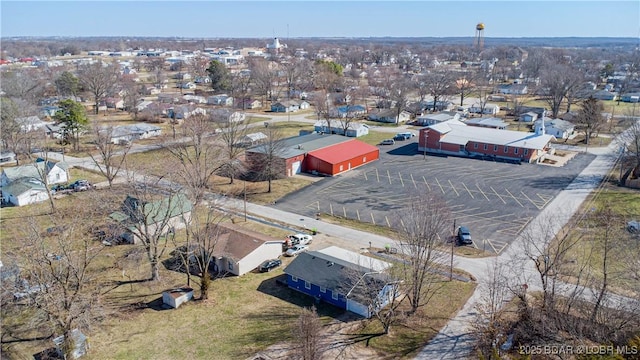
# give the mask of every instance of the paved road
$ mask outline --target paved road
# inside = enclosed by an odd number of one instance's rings
[[[493,258],[475,259],[455,256],[454,260],[455,266],[474,275],[479,285],[467,303],[445,326],[416,357],[416,359],[463,359],[469,357],[473,349],[473,338],[470,325],[475,316],[475,307],[483,296],[482,288],[488,281],[489,270],[493,261],[513,265],[513,260],[520,258],[524,251],[524,238],[520,235],[500,256]],[[605,148],[590,148],[589,152],[598,156],[569,185],[565,190],[561,191],[525,229],[534,229],[551,216],[555,217],[553,232],[557,232],[573,215],[591,192],[597,187],[616,161],[617,142],[613,141],[611,145]],[[247,203],[247,211],[257,217],[265,220],[274,219],[282,223],[297,227],[316,228],[322,233],[340,240],[349,248],[365,248],[371,245],[382,248],[386,245],[397,246],[394,241],[388,238],[328,223],[314,218],[280,210],[273,207]],[[521,269],[510,269],[511,281],[518,283],[527,283],[532,291],[541,287],[531,261],[520,261]],[[244,204],[241,200],[229,198],[215,197],[217,205],[242,213]],[[67,157],[64,159],[71,165],[95,169],[95,164],[90,160]],[[50,158],[62,160],[62,154],[49,153]],[[613,300],[625,302],[630,300],[621,297],[611,296]],[[588,291],[584,291],[584,297],[594,296]]]

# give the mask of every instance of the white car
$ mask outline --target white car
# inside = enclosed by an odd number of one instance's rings
[[[299,245],[297,244],[305,245],[309,244],[312,240],[312,236],[310,235],[299,233],[300,234],[289,235],[288,237],[291,242],[292,245]]]
[[[286,256],[290,256],[288,257],[294,256],[302,252],[304,252],[308,250],[308,247],[305,245],[296,245],[286,251],[285,254]]]

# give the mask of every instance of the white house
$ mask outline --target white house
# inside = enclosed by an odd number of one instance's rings
[[[416,118],[416,124],[426,126],[431,125],[451,120],[459,120],[461,115],[457,112],[442,112],[438,113],[423,115]]]
[[[372,112],[368,115],[369,120],[387,123],[401,123],[405,122],[409,120],[411,115],[408,111],[402,110],[399,115],[396,109],[380,109],[377,111]]]
[[[358,137],[366,135],[369,133],[369,126],[363,123],[359,122],[349,122],[347,127],[346,134],[344,128],[343,123],[338,121],[333,121],[332,124],[331,129],[329,129],[328,124],[326,120],[318,120],[314,125],[314,131],[319,133],[334,134],[345,135],[348,137]]]
[[[502,84],[498,86],[498,90],[501,94],[510,95],[524,95],[528,93],[528,88],[526,84],[517,84],[513,83],[515,84]]]
[[[282,253],[283,240],[277,239],[230,224],[219,225],[222,229],[218,235],[218,241],[214,251],[216,257],[215,264],[215,270],[221,273],[229,273],[240,276],[257,268],[260,264],[266,260],[278,258]]]
[[[47,182],[49,185],[68,182],[69,178],[68,171],[68,165],[62,161],[57,163],[50,161],[37,161],[37,162],[20,166],[5,168],[0,176],[0,186],[5,186],[21,178],[29,178],[42,179],[41,174],[46,173],[47,178]]]
[[[492,115],[497,115],[500,110],[500,107],[496,104],[486,103],[483,111],[481,104],[477,103],[476,103],[469,107],[468,111],[471,113],[485,114]]]
[[[186,94],[188,95],[184,95],[183,98],[184,100],[190,103],[199,104],[203,104],[207,103],[207,99],[206,99],[202,96],[196,95]]]
[[[545,134],[552,135],[558,139],[569,139],[575,132],[575,125],[568,121],[560,119],[553,119],[546,117],[544,119],[544,126]],[[542,119],[535,120],[534,126],[535,132],[538,133],[542,131]]]
[[[268,138],[264,133],[260,132],[255,132],[257,133],[251,133],[244,136],[238,140],[238,144],[242,146],[249,147],[257,144],[267,139]]]
[[[145,139],[160,136],[162,131],[160,127],[151,124],[145,123],[137,123],[139,124],[124,125],[113,128],[111,135],[111,143],[118,144],[125,143],[140,139]]]
[[[52,124],[52,122],[45,122],[41,120],[38,116],[29,116],[27,117],[19,117],[15,119],[16,124],[20,125],[21,130],[25,132],[29,132],[43,128],[48,125]]]
[[[519,121],[526,122],[533,122],[537,120],[538,118],[538,114],[534,112],[528,112],[521,114],[519,117]]]
[[[223,109],[217,108],[219,109],[214,109],[210,110],[210,117],[213,121],[221,124],[230,123],[236,123],[244,121],[246,119],[246,115],[244,112],[229,110],[231,109]]]
[[[37,203],[45,201],[49,199],[49,194],[44,184],[38,178],[20,178],[2,187],[2,197],[3,201],[10,203],[16,206],[23,206]]]
[[[221,94],[217,95],[211,96],[207,98],[207,103],[211,105],[230,106],[232,106],[234,102],[234,98],[226,94]]]

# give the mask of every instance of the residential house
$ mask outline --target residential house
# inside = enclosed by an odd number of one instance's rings
[[[411,115],[408,111],[402,110],[399,115],[397,109],[377,109],[377,111],[373,111],[369,113],[368,118],[369,120],[374,121],[388,123],[401,123],[405,122],[409,120]]]
[[[504,122],[501,118],[490,117],[492,118],[475,118],[464,121],[469,126],[473,126],[489,128],[498,129],[505,129],[508,127],[508,123]]]
[[[145,86],[142,91],[142,94],[145,95],[156,95],[161,93],[161,90],[154,86]]]
[[[454,108],[454,104],[449,101],[444,101],[440,100],[442,101],[437,101],[435,104],[435,111],[449,111],[453,109]],[[427,101],[423,103],[426,110],[433,111],[434,109],[434,102],[432,101]]]
[[[390,276],[388,272],[391,267],[390,263],[334,246],[317,251],[308,251],[300,254],[283,270],[287,277],[287,284],[289,288],[310,296],[316,300],[325,302],[367,318],[371,317],[373,313],[385,307],[397,294],[397,281]]]
[[[425,115],[420,116],[416,118],[416,124],[424,126],[431,125],[451,120],[459,120],[461,115],[457,112],[442,112],[440,113],[436,113]]]
[[[624,102],[635,103],[640,102],[640,92],[636,92],[632,93],[627,93],[620,95],[620,101]]]
[[[53,105],[45,105],[47,106],[42,106],[40,109],[40,115],[51,118],[56,115],[56,114],[60,109],[60,107]]]
[[[217,242],[213,251],[215,256],[214,271],[221,273],[230,273],[237,276],[241,276],[257,268],[260,264],[266,260],[278,258],[282,254],[283,240],[274,238],[264,234],[258,233],[236,225],[226,223],[218,225],[220,228],[217,235]]]
[[[470,113],[484,114],[496,116],[500,110],[500,108],[497,104],[493,104],[489,103],[485,104],[484,109],[482,108],[481,104],[477,103],[471,105],[468,110],[469,112]]]
[[[528,92],[528,86],[525,84],[519,84],[513,83],[515,84],[504,84],[498,85],[497,89],[499,93],[507,95],[526,95]]]
[[[37,203],[45,201],[49,199],[49,194],[43,182],[37,178],[31,177],[23,177],[2,186],[1,190],[2,194],[2,201],[17,206],[23,206]]]
[[[617,100],[618,96],[618,92],[612,92],[604,90],[599,90],[601,91],[596,91],[595,93],[591,94],[592,97],[599,100],[608,101],[612,101]]]
[[[103,99],[105,100],[100,101],[99,109],[102,110],[110,109],[121,110],[124,108],[124,100],[119,98],[110,97],[108,98]]]
[[[234,102],[234,98],[226,94],[221,94],[217,95],[211,96],[207,98],[207,103],[211,105],[228,106],[232,106]]]
[[[268,137],[265,134],[261,132],[257,132],[255,133],[251,133],[244,136],[238,140],[238,145],[243,147],[247,147],[254,146],[263,142],[267,140]]]
[[[544,130],[545,134],[552,135],[558,139],[570,139],[574,135],[575,131],[575,125],[568,121],[560,119],[554,119],[546,117],[544,119]],[[535,132],[541,132],[543,128],[542,123],[543,119],[539,119],[535,121],[534,126]]]
[[[163,235],[185,227],[190,220],[193,205],[184,193],[178,193],[155,201],[143,201],[137,198],[131,196],[127,196],[122,205],[121,211],[117,211],[111,214],[109,217],[119,223],[126,231],[122,238],[130,239],[131,243],[139,243],[140,237],[146,234]]]
[[[19,117],[15,119],[15,123],[20,126],[20,129],[24,132],[28,132],[38,130],[43,128],[53,123],[51,122],[47,122],[43,121],[37,116],[29,116],[27,117]]]
[[[325,120],[318,120],[314,125],[314,131],[319,133],[334,134],[344,135],[348,137],[358,137],[366,135],[369,133],[369,126],[363,123],[359,122],[349,122],[345,134],[344,123],[335,121],[331,122],[331,129],[329,129],[328,122]]]
[[[12,162],[16,162],[17,160],[17,155],[12,151],[6,150],[2,150],[0,153],[0,165],[4,165]]]
[[[161,103],[170,103],[168,104],[176,103],[180,103],[180,102],[182,98],[182,94],[178,93],[162,93],[158,94],[158,101]]]
[[[68,169],[68,165],[63,162],[41,161],[36,161],[35,163],[12,167],[5,168],[0,176],[0,186],[5,186],[21,178],[29,178],[42,179],[42,175],[46,173],[46,180],[49,185],[68,182],[69,178]]]
[[[245,109],[258,109],[262,107],[262,104],[260,100],[254,99],[244,98],[246,99],[240,99],[236,100],[236,105],[234,105],[238,108]]]
[[[160,136],[162,131],[160,127],[151,124],[145,123],[139,123],[135,124],[113,127],[111,134],[111,142],[115,144],[125,144],[135,140],[144,139]]]
[[[302,109],[306,109],[309,107],[309,103],[305,101],[289,100],[285,100],[287,101],[277,102],[271,105],[271,112],[295,112]]]
[[[342,118],[347,118],[347,117],[351,118],[366,115],[366,108],[361,105],[346,105],[335,108],[332,108],[329,112],[329,117]]]
[[[147,108],[147,107],[154,102],[147,100],[142,100],[144,101],[140,101],[136,106],[137,111],[140,112]]]
[[[179,105],[174,107],[170,107],[167,112],[167,116],[172,119],[182,120],[187,119],[192,116],[200,114],[201,115],[207,115],[207,110],[203,108],[190,105]]]
[[[174,79],[181,80],[190,80],[192,79],[192,75],[188,73],[178,73],[174,75]]]
[[[206,104],[207,102],[207,98],[206,100],[203,96],[188,94],[186,95],[184,95],[183,98],[184,100],[191,104]]]
[[[549,143],[554,137],[550,135],[538,133],[533,133],[468,126],[464,123],[454,120],[432,125],[420,130],[418,151],[423,152],[477,158],[503,159],[508,161],[533,163],[542,161],[550,150]]]
[[[238,111],[234,111],[230,109],[225,109],[219,108],[217,109],[210,109],[210,118],[215,122],[221,124],[226,124],[243,122],[246,118],[246,113]]]
[[[352,98],[350,94],[343,92],[337,92],[328,94],[327,95],[331,104],[338,105],[347,104],[351,102]]]
[[[208,84],[212,81],[211,80],[208,76],[197,76],[194,80],[195,83],[198,84]]]
[[[537,113],[529,111],[521,114],[518,120],[522,122],[533,122],[537,120],[539,116]]]
[[[177,88],[186,89],[192,90],[197,88],[197,86],[195,83],[191,82],[184,82],[180,83],[177,83],[176,86]]]

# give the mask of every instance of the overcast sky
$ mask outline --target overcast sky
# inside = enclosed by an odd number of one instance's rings
[[[225,37],[280,38],[301,37],[473,37],[477,23],[484,22],[486,37],[640,37],[640,1],[523,1],[519,0],[495,1],[280,1],[41,1],[11,1],[2,0],[0,4],[1,18],[1,37],[22,36],[170,36],[208,38]]]

